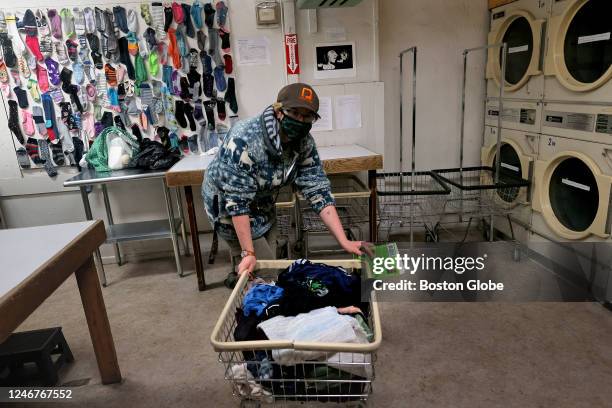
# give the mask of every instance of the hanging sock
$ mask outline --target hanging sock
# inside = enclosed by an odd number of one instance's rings
[[[127,19],[126,12],[125,8],[121,6],[114,6],[113,8],[114,22],[123,33],[127,34],[129,31]]]
[[[221,39],[221,47],[224,52],[229,53],[230,51],[230,33],[227,29],[223,28],[219,28],[219,35]]]
[[[147,81],[148,77],[146,69],[144,63],[144,61],[140,54],[137,54],[135,58],[135,79],[136,85],[140,85],[143,82]]]
[[[204,6],[205,19],[205,23],[206,25],[209,29],[213,27],[214,21],[215,10],[210,3],[206,3]]]
[[[213,75],[206,73],[204,73],[202,77],[203,77],[203,91],[205,96],[209,98],[213,98],[214,79]]]
[[[75,28],[74,23],[72,12],[67,8],[63,8],[60,12],[61,19],[62,23],[62,30],[66,37],[70,39],[76,36]]]
[[[185,15],[184,17],[183,9],[180,4],[176,3],[178,2],[173,2],[171,6],[174,21],[175,21],[177,25],[178,25],[182,24],[184,20]]]
[[[164,8],[161,2],[153,2],[151,5],[151,12],[153,24],[152,23],[152,28],[156,31],[157,35],[160,39],[164,39],[167,30],[165,28],[165,21]]]
[[[68,65],[70,61],[66,50],[65,45],[63,42],[59,41],[54,41],[53,43],[55,51],[56,54],[59,62],[63,65]]]
[[[51,26],[51,30],[53,37],[61,41],[63,37],[62,32],[62,24],[60,15],[56,9],[49,9],[47,13]]]
[[[49,151],[49,145],[47,141],[43,139],[38,139],[38,143],[40,154],[40,156],[44,163],[44,167],[49,177],[53,177],[57,176],[57,172],[52,163],[51,162],[51,154]]]
[[[95,65],[96,69],[103,69],[102,54],[98,51],[100,51],[100,44],[98,36],[94,32],[86,35],[87,40],[89,44],[91,51],[91,56]]]
[[[118,44],[120,56],[120,61],[127,69],[128,77],[133,80],[135,80],[135,70],[129,55],[128,45],[128,41],[126,37],[122,37],[118,39]]]
[[[85,7],[83,10],[84,21],[85,27],[85,33],[87,34],[94,33],[96,29],[95,24],[95,17],[93,9],[90,7]]]
[[[206,41],[206,35],[203,30],[198,30],[197,33],[196,38],[197,36],[197,45],[200,51],[205,51],[206,49],[206,45],[205,47]]]
[[[72,11],[73,12],[74,20],[74,26],[75,32],[77,36],[84,35],[86,32],[85,19],[83,11],[81,11],[79,7],[74,7]]]
[[[203,21],[202,20],[202,10],[203,8],[201,3],[200,0],[195,0],[192,6],[191,7],[191,16],[193,20],[193,22],[195,26],[198,30],[202,28]]]
[[[128,45],[127,44],[128,51],[131,56],[136,56],[139,52],[138,38],[136,37],[135,33],[131,32],[126,36],[126,37]]]
[[[59,65],[56,61],[49,57],[45,59],[45,64],[48,71],[48,75],[50,79],[51,84],[55,86],[59,85],[60,81],[59,70]]]
[[[165,6],[164,9],[164,30],[166,33],[170,29],[173,19],[173,14],[172,7]]]
[[[216,98],[217,115],[219,119],[219,120],[223,121],[226,119],[225,100],[221,98]]]
[[[215,121],[214,110],[215,104],[214,100],[210,100],[203,103],[207,120],[208,124],[208,130],[214,130],[215,128]]]
[[[206,74],[212,74],[213,71],[212,66],[212,60],[208,54],[204,51],[200,51],[200,57],[203,69],[203,73]]]
[[[181,5],[183,13],[184,19],[183,23],[185,27],[185,32],[188,37],[193,38],[195,37],[195,30],[193,24],[191,20],[191,7],[189,4],[183,3]]]
[[[185,116],[185,104],[184,102],[180,100],[176,100],[175,103],[175,109],[174,109],[176,121],[180,126],[182,128],[186,128],[187,126],[187,120]]]
[[[36,129],[41,136],[44,137],[48,134],[47,133],[43,116],[43,111],[41,106],[33,106],[32,109],[32,116]]]
[[[129,9],[127,13],[127,25],[129,32],[137,33],[138,31],[138,18],[135,10],[131,9]]]
[[[228,102],[230,108],[234,114],[238,114],[238,105],[236,97],[235,88],[235,82],[234,78],[228,78],[227,89],[224,95],[224,99]]]
[[[76,62],[78,58],[78,43],[70,39],[66,40],[66,47],[68,55],[69,58],[72,63]]]
[[[33,100],[38,103],[39,101],[40,103],[40,90],[38,84],[38,82],[32,78],[30,78],[27,83],[27,87]]]
[[[216,66],[214,69],[214,75],[216,87],[219,92],[223,92],[227,89],[227,84],[225,79],[224,68],[223,66]]]
[[[162,80],[168,90],[172,89],[172,74],[173,70],[171,66],[165,65],[162,68]]]
[[[231,74],[233,71],[233,63],[231,55],[227,54],[226,54],[223,56],[225,71],[226,74]]]
[[[14,87],[13,90],[18,100],[19,107],[23,109],[26,109],[29,105],[28,103],[27,92],[19,87]]]
[[[194,108],[189,103],[185,103],[184,108],[184,113],[189,123],[189,127],[191,131],[195,131],[196,129],[196,124],[194,118]]]
[[[150,9],[148,4],[144,3],[141,3],[140,6],[141,16],[144,20],[147,25],[151,27],[153,24],[153,22]]]
[[[26,145],[26,149],[27,153],[32,160],[36,165],[40,165],[44,163],[40,156],[38,143],[36,138],[31,137],[27,139]]]
[[[158,57],[156,52],[151,52],[148,57],[147,59],[147,63],[149,71],[152,77],[157,77],[159,70],[159,64]]]
[[[59,133],[56,125],[55,118],[55,112],[52,97],[48,94],[50,93],[46,93],[41,96],[45,117],[45,125],[49,139],[49,140],[54,141],[59,137]]]
[[[104,67],[104,70],[107,84],[112,87],[117,86],[117,82],[116,69],[112,67],[113,66],[107,63]]]
[[[209,38],[209,54],[213,60],[216,66],[223,65],[223,61],[220,55],[218,46],[219,34],[218,29],[214,28],[209,30],[208,36]]]
[[[228,9],[224,1],[218,1],[215,6],[217,14],[217,19],[218,25],[221,29],[225,26]]]
[[[177,69],[181,68],[181,60],[177,43],[176,29],[170,28],[168,31],[168,37],[169,41],[168,48],[168,52],[172,60],[173,66]]]
[[[30,161],[27,154],[25,149],[22,147],[20,147],[16,149],[16,153],[18,161],[18,163],[22,169],[29,169],[31,166]]]
[[[19,117],[18,110],[18,105],[16,101],[12,100],[8,100],[9,110],[9,115],[8,124],[9,128],[17,139],[20,144],[24,145],[24,137],[21,130]]]

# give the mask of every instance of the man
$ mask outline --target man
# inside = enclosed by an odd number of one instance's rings
[[[329,182],[322,168],[313,137],[309,133],[313,123],[318,119],[319,100],[313,88],[303,83],[287,85],[279,91],[276,103],[268,107],[258,116],[238,122],[231,128],[207,170],[203,184],[203,196],[207,216],[217,232],[228,243],[232,256],[242,256],[238,271],[251,273],[254,269],[257,257],[264,259],[276,259],[276,223],[275,200],[281,187],[294,183],[321,218],[331,233],[346,252],[361,255],[361,242],[348,240],[336,210]]]

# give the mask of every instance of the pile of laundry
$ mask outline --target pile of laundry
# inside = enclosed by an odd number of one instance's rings
[[[236,309],[235,341],[269,340],[280,341],[330,343],[367,343],[373,340],[373,331],[368,325],[369,303],[361,301],[361,279],[358,274],[348,273],[345,269],[299,259],[279,274],[276,282],[269,282],[259,279],[252,281],[243,299],[242,307]],[[242,352],[245,363],[232,365],[231,371],[241,394],[254,397],[268,397],[273,394],[282,395],[353,394],[361,392],[367,378],[372,378],[370,354],[291,349],[246,350]]]

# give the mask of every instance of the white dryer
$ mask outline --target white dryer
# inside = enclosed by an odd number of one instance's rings
[[[549,9],[549,0],[519,0],[512,3],[493,9],[491,13],[490,31],[488,37],[488,45],[506,42],[508,46],[505,80],[504,97],[522,99],[541,99],[543,95],[544,84],[541,67],[541,58],[544,48],[544,32],[545,22]],[[488,53],[486,74],[487,80],[487,96],[492,97],[498,97],[501,81],[501,48],[489,48]]]
[[[501,172],[533,182],[533,166],[538,153],[540,135],[537,133],[501,128],[500,164]],[[516,239],[522,242],[526,242],[528,238],[528,230],[519,224],[531,225],[531,188],[516,189],[516,194],[505,194],[501,198],[508,202],[508,206],[512,209],[511,216],[521,223],[513,223],[513,231],[511,231],[507,218],[497,217],[495,221],[495,227],[509,237],[513,232]],[[481,161],[483,165],[495,168],[497,149],[497,127],[485,126],[484,142],[481,151]]]
[[[612,0],[555,0],[551,5],[551,14],[548,21],[546,53],[544,63],[545,82],[544,87],[544,98],[549,101],[562,101],[612,103]]]
[[[563,241],[608,239],[610,232],[610,223],[612,219],[610,212],[612,169],[612,106],[582,105],[543,103],[542,133],[538,160],[535,166],[533,201],[533,208],[538,214],[534,215],[533,226],[536,231],[544,232],[554,239]]]

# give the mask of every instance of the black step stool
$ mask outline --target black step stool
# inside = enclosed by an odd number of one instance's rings
[[[45,329],[13,333],[0,345],[0,375],[8,368],[9,375],[0,379],[0,386],[20,386],[27,380],[24,375],[24,364],[33,363],[37,365],[40,385],[49,386],[55,385],[58,380],[58,371],[64,363],[73,362],[74,358],[68,345],[62,333],[61,326]],[[54,363],[53,356],[57,356]]]

